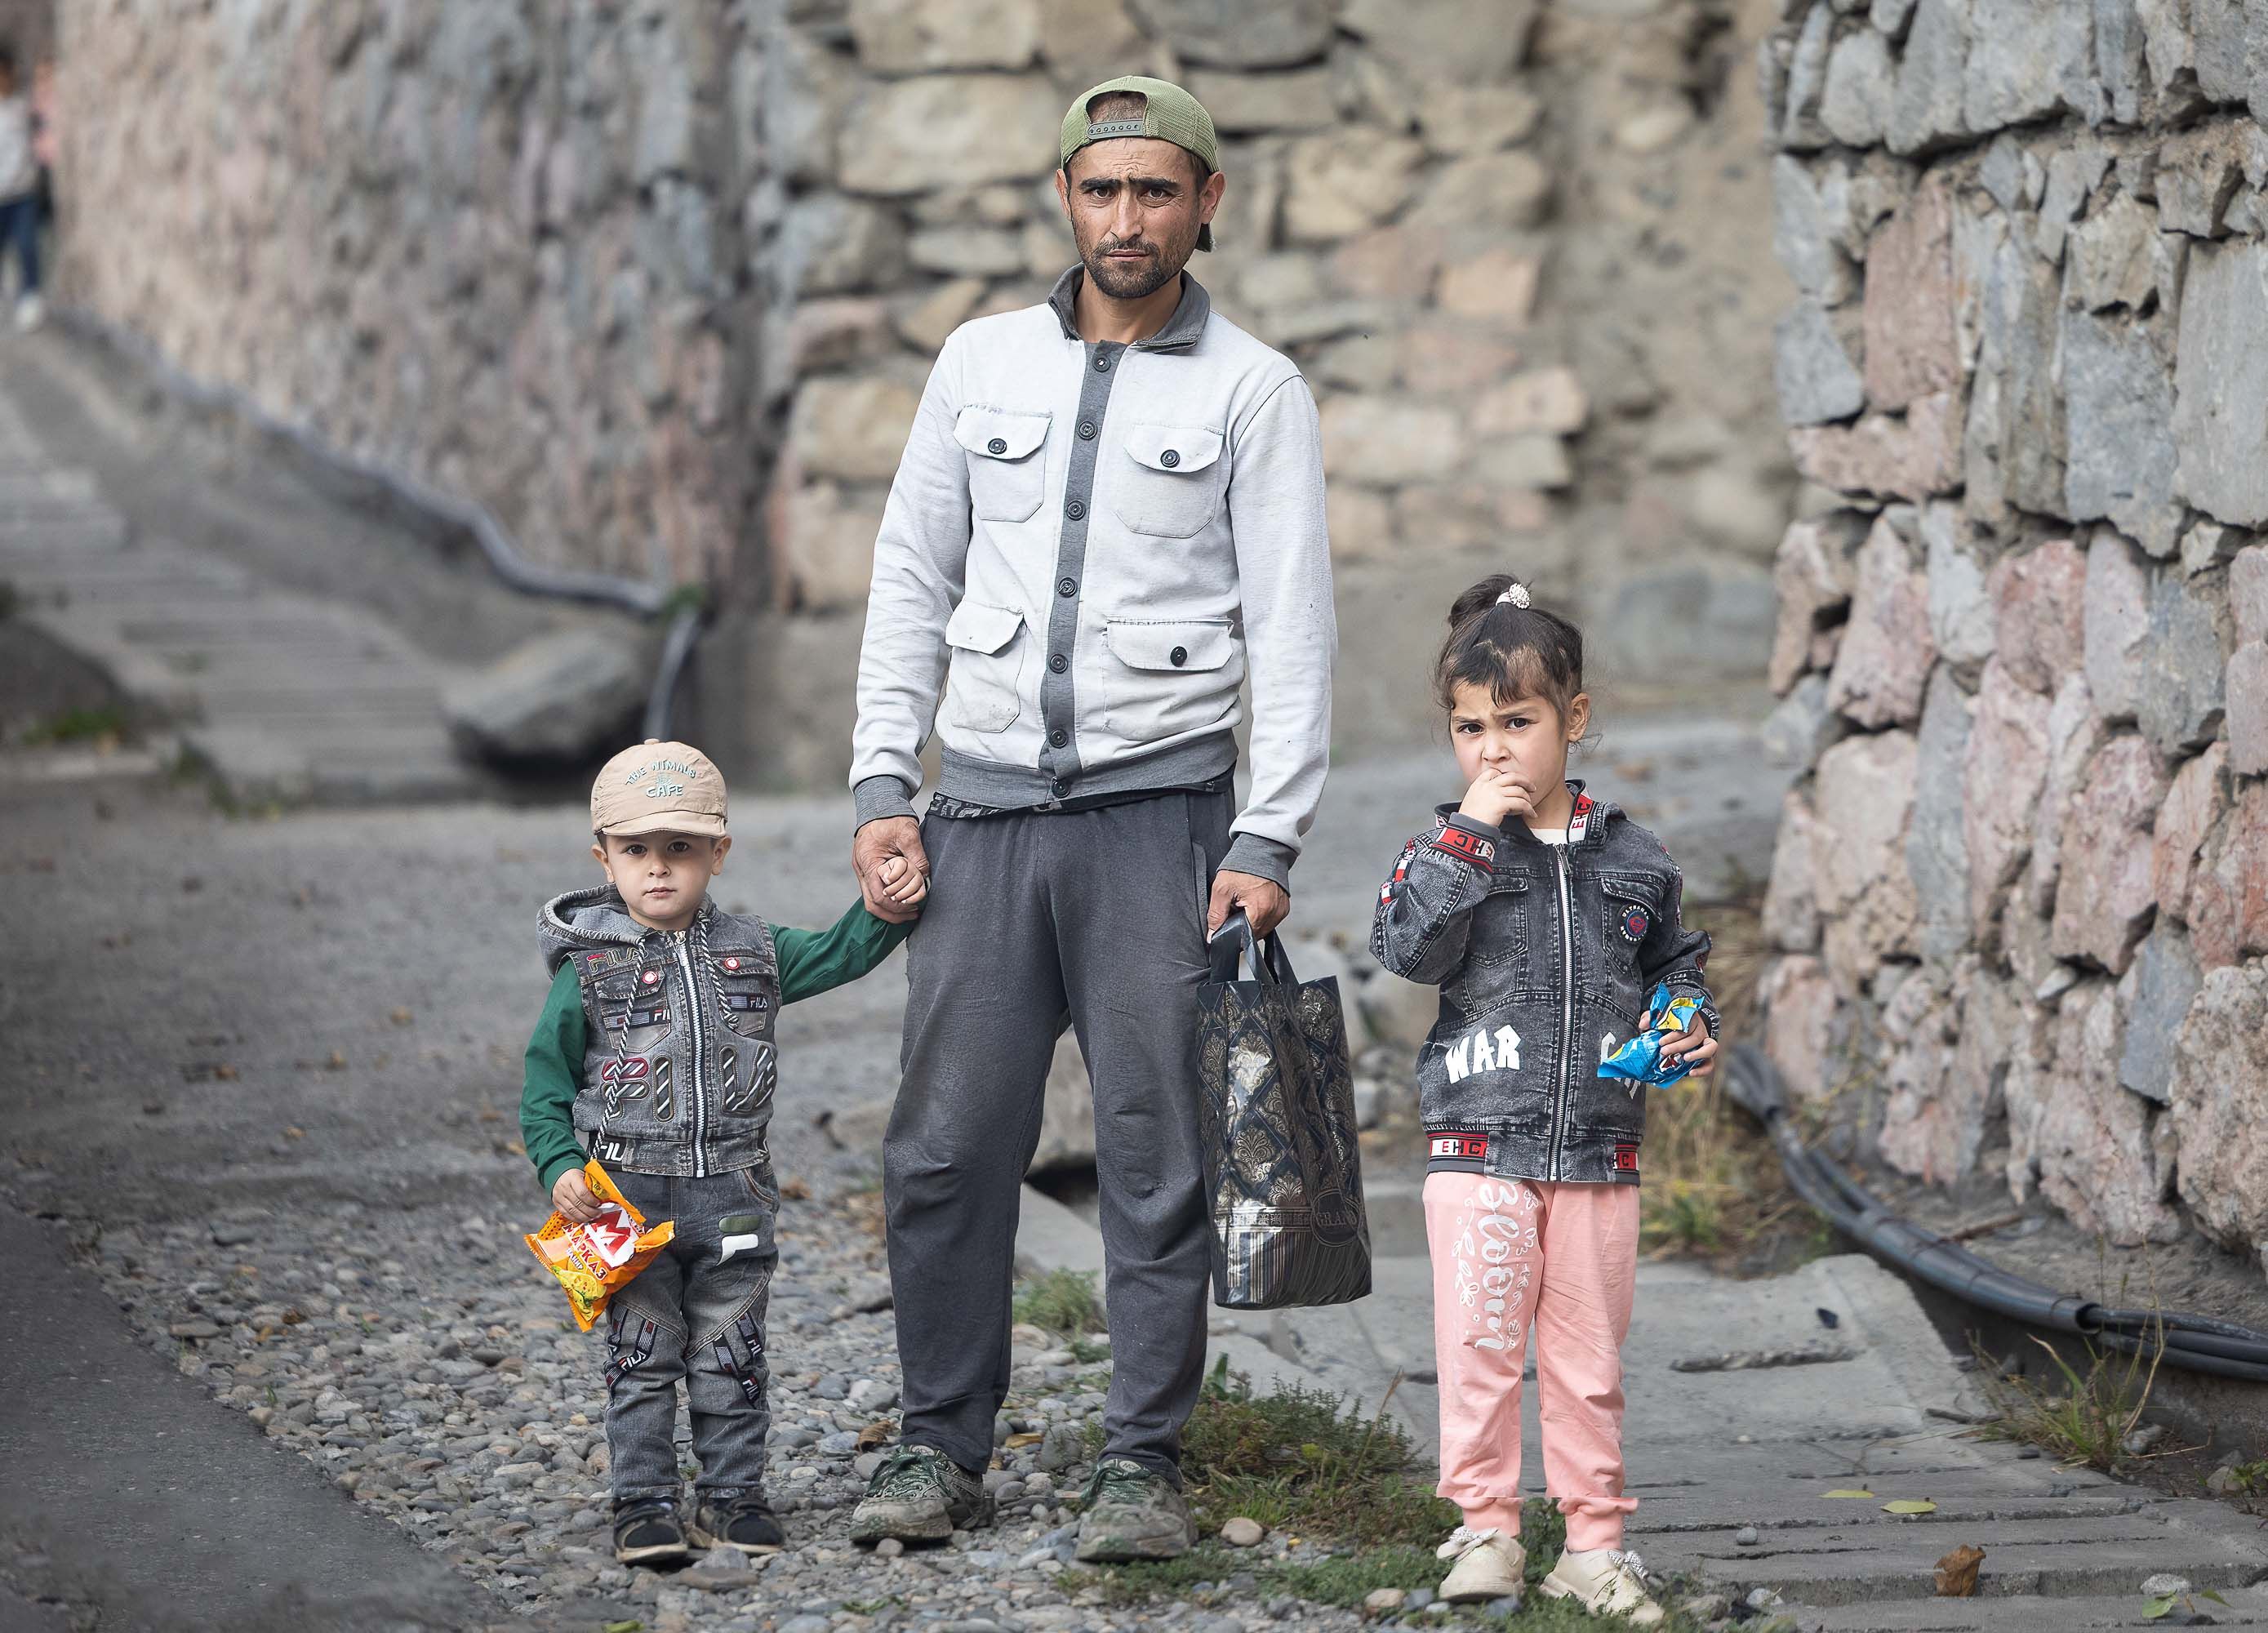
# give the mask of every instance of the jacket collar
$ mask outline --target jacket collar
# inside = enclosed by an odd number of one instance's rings
[[[1584,780],[1570,778],[1566,784],[1574,800],[1574,809],[1569,823],[1569,848],[1594,847],[1602,843],[1607,822],[1621,814],[1618,807],[1609,801],[1587,795]],[[1546,848],[1525,823],[1507,823],[1501,830],[1509,844],[1537,850]],[[1437,816],[1444,820],[1459,808],[1454,802],[1436,806]]]
[[[1192,276],[1183,271],[1181,298],[1167,323],[1155,335],[1131,343],[1131,349],[1152,351],[1185,350],[1195,345],[1201,336],[1210,315],[1210,297]],[[1064,273],[1053,287],[1047,303],[1057,317],[1065,338],[1081,342],[1075,322],[1075,301],[1085,278],[1084,266],[1075,265]]]

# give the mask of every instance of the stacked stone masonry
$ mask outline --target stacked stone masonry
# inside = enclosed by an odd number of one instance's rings
[[[1795,478],[1771,420],[1770,354],[1761,342],[1780,283],[1754,225],[1769,197],[1756,107],[1726,0],[847,0],[792,5],[780,49],[795,95],[773,102],[765,138],[783,188],[764,255],[772,275],[765,395],[784,407],[783,455],[767,515],[780,600],[821,615],[864,605],[876,524],[931,359],[956,324],[1040,299],[1073,257],[1053,182],[1051,139],[1071,96],[1113,72],[1149,71],[1187,83],[1216,116],[1228,182],[1213,253],[1191,266],[1220,312],[1298,360],[1322,403],[1334,550],[1353,586],[1427,569],[1421,625],[1478,572],[1513,569],[1638,636],[1602,641],[1633,672],[1752,677],[1771,633],[1770,553],[1794,498]]]
[[[1788,798],[1768,901],[1768,1048],[1800,1092],[1845,1100],[1896,1168],[1941,1183],[2000,1171],[2018,1200],[2037,1194],[2117,1246],[2169,1240],[2191,1228],[2268,1265],[2268,7],[2246,0],[1789,0],[1758,61],[1772,131],[1775,246],[1800,294],[1777,329],[1775,371],[1796,465],[1823,493],[1781,540],[1771,682],[1783,698],[1776,739],[1804,746],[1808,774]]]

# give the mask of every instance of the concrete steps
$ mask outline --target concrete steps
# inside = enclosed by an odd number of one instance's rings
[[[135,538],[87,473],[51,465],[32,427],[0,387],[0,579],[13,586],[20,616],[108,673],[147,717],[174,726],[183,747],[234,804],[304,803],[363,805],[480,798],[501,791],[493,776],[458,757],[440,717],[440,695],[454,673],[351,607],[271,587],[236,564],[155,538]]]

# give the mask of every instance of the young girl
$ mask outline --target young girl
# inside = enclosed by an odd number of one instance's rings
[[[1546,1482],[1566,1520],[1566,1547],[1541,1590],[1646,1625],[1661,1621],[1636,1555],[1622,1549],[1624,1517],[1620,1349],[1631,1316],[1636,1265],[1644,1092],[1599,1065],[1641,1030],[1657,984],[1699,1001],[1698,1020],[1661,1051],[1701,1075],[1711,1070],[1717,1018],[1701,979],[1710,938],[1681,924],[1682,874],[1654,837],[1565,777],[1567,754],[1589,725],[1580,631],[1558,615],[1533,607],[1526,587],[1501,575],[1471,587],[1454,603],[1434,680],[1468,791],[1406,847],[1380,897],[1371,947],[1388,970],[1442,989],[1440,1017],[1418,1062],[1421,1110],[1430,1152],[1423,1198],[1433,1268],[1442,1473],[1438,1492],[1460,1505],[1464,1519],[1439,1553],[1454,1563],[1440,1590],[1445,1600],[1484,1600],[1520,1591],[1525,1556],[1520,1542],[1521,1390],[1528,1328],[1534,1322]]]

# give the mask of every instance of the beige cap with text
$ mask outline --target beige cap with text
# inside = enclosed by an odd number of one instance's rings
[[[619,836],[668,832],[715,836],[726,834],[727,794],[724,779],[709,758],[683,742],[648,739],[642,745],[619,753],[605,765],[594,783],[590,801],[593,832]]]

